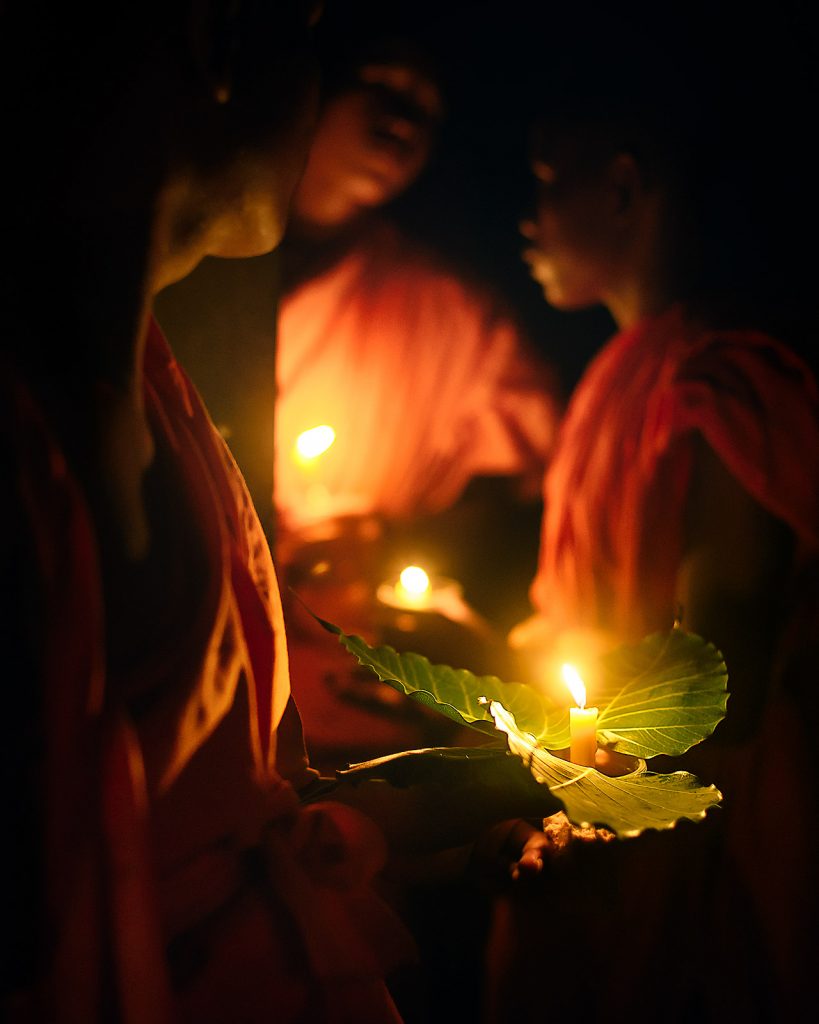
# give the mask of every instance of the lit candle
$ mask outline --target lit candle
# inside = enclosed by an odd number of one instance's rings
[[[474,615],[464,601],[462,587],[457,581],[439,576],[430,577],[424,569],[417,565],[408,565],[401,572],[397,578],[379,585],[376,592],[377,600],[388,607],[407,612],[435,612],[454,621],[466,621],[470,614]]]
[[[299,434],[294,445],[294,458],[297,463],[305,468],[315,464],[315,460],[329,449],[335,440],[335,432],[330,425],[319,425]]]
[[[580,765],[594,767],[597,747],[596,732],[598,708],[586,708],[586,693],[585,686],[576,669],[571,664],[563,664],[562,675],[578,706],[570,709],[570,762]]]
[[[314,524],[330,517],[330,493],[327,487],[321,480],[319,469],[321,458],[333,444],[336,438],[335,431],[330,425],[322,424],[304,431],[298,435],[292,449],[292,460],[298,468],[298,485],[300,494],[297,510],[293,518],[302,526]]]
[[[406,603],[411,607],[419,607],[428,602],[431,586],[429,577],[425,570],[419,566],[411,565],[402,570],[395,588],[395,595],[398,600]]]

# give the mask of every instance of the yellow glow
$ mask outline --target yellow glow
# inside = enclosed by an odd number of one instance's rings
[[[399,576],[400,584],[408,594],[415,596],[421,596],[429,590],[430,586],[430,581],[428,575],[422,568],[413,565],[403,569]]]
[[[561,670],[563,678],[579,708],[585,708],[586,700],[586,689],[582,679],[574,666],[568,663],[564,663]]]
[[[335,440],[335,431],[328,425],[319,425],[300,434],[296,440],[295,449],[298,456],[303,460],[313,460],[328,450]]]

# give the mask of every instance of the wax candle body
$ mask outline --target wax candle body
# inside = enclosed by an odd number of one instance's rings
[[[597,708],[576,708],[570,708],[570,762],[580,765],[594,767],[597,746],[596,731],[598,712]]]

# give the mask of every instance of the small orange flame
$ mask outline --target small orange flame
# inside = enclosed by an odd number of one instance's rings
[[[420,596],[426,593],[430,587],[430,582],[428,574],[419,566],[411,565],[402,570],[399,577],[400,584],[408,594],[415,596]]]
[[[563,678],[579,708],[585,708],[586,700],[586,689],[582,679],[574,666],[568,663],[564,663],[561,670]]]
[[[335,432],[330,425],[319,425],[303,432],[297,438],[295,444],[295,450],[298,458],[304,461],[313,460],[328,450],[335,440]]]

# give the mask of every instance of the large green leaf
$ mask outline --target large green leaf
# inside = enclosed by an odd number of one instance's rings
[[[558,706],[530,687],[431,663],[418,654],[400,654],[389,647],[372,648],[359,637],[344,635],[337,627],[322,622],[358,660],[395,689],[451,718],[486,733],[504,732],[511,752],[522,759],[538,782],[546,786],[574,823],[606,826],[620,836],[635,836],[647,828],[668,829],[681,819],[700,820],[709,808],[720,803],[721,795],[714,786],[704,786],[689,773],[657,774],[648,771],[644,760],[637,760],[633,771],[617,777],[571,763],[549,752],[570,746],[568,708]],[[638,759],[663,754],[677,755],[708,736],[725,714],[727,672],[720,652],[697,636],[675,630],[652,635],[638,644],[621,647],[601,660],[602,680],[592,697],[599,709],[598,734],[602,745]],[[444,770],[450,777],[458,757],[415,751],[416,757],[358,767],[358,771],[404,773],[407,783],[424,781],[424,772]],[[482,755],[469,750],[459,757],[472,776]],[[495,771],[491,760],[485,766]]]
[[[703,786],[694,775],[684,772],[658,774],[647,771],[645,761],[637,759],[633,772],[617,777],[610,777],[592,768],[575,765],[538,747],[534,737],[519,729],[512,714],[493,702],[490,709],[500,731],[506,733],[510,750],[520,756],[529,767],[536,780],[546,785],[561,802],[569,819],[575,824],[605,826],[621,837],[637,836],[645,829],[669,829],[683,818],[695,821],[703,818],[707,810],[721,801],[721,793],[713,786]]]
[[[601,659],[602,681],[594,696],[594,702],[599,707],[598,730],[600,740],[620,752],[648,758],[661,754],[679,755],[708,736],[725,715],[727,699],[727,672],[722,656],[715,647],[698,636],[676,629],[651,635],[638,644],[623,646]],[[516,716],[519,726],[529,732],[528,726]]]
[[[414,653],[398,653],[389,646],[371,647],[362,638],[345,634],[332,624],[319,620],[324,627],[338,636],[339,642],[364,666],[372,670],[381,680],[412,699],[439,712],[457,722],[472,727],[485,734],[495,735],[495,727],[487,706],[480,698],[496,700],[511,710],[527,730],[535,734],[542,745],[554,748],[568,746],[568,711],[554,704],[532,688],[518,683],[503,683],[495,676],[477,676],[466,670],[431,664],[427,658]]]
[[[601,742],[620,752],[648,758],[662,754],[678,755],[708,736],[725,714],[727,672],[720,652],[698,636],[677,629],[651,635],[636,645],[624,645],[602,658],[602,681],[590,698],[599,709],[598,730]],[[533,688],[519,683],[503,683],[495,676],[477,676],[466,670],[431,664],[425,657],[412,653],[398,653],[389,646],[373,648],[359,637],[347,635],[334,626],[319,619],[359,661],[400,692],[454,720],[491,735],[495,729],[483,698],[496,700],[513,713],[520,729],[535,736],[541,748],[557,750],[570,746],[568,708],[557,705]]]

